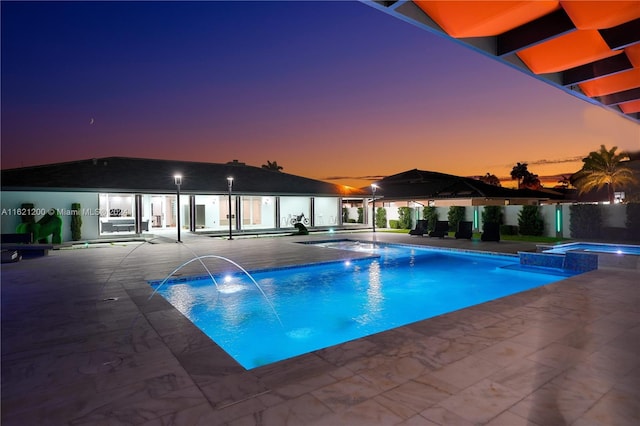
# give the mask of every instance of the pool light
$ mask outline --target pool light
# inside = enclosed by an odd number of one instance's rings
[[[376,191],[378,187],[376,184],[371,184],[372,192],[372,218],[373,232],[376,232],[375,225],[376,220],[375,201],[375,197]]]
[[[227,177],[228,187],[228,206],[229,212],[228,210],[229,226],[229,240],[232,240],[232,220],[233,216],[232,211],[232,203],[231,198],[233,182],[234,177]]]

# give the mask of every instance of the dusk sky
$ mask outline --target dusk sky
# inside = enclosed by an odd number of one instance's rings
[[[436,36],[359,2],[82,2],[1,2],[1,79],[1,161],[2,169],[107,156],[122,156],[224,163],[235,159],[257,167],[274,160],[288,173],[354,186],[365,186],[374,178],[415,168],[464,176],[482,175],[489,172],[506,179],[516,162],[527,162],[530,171],[541,176],[573,173],[581,168],[581,158],[602,145],[640,152],[640,126],[612,112],[590,104],[444,38]]]

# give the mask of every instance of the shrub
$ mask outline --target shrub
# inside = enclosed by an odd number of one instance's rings
[[[81,207],[80,203],[72,203],[71,208],[72,215],[71,218],[71,235],[73,241],[79,241],[81,238],[82,216],[81,215]]]
[[[640,241],[640,203],[629,203],[626,207],[626,224],[628,232],[628,236],[631,240],[636,241]]]
[[[363,209],[362,207],[358,207],[357,212],[358,212],[358,216],[357,223],[364,223],[363,214]]]
[[[544,234],[544,222],[537,205],[523,205],[518,215],[519,232],[523,235],[536,236],[540,236]]]
[[[448,213],[448,219],[450,230],[457,230],[459,222],[464,220],[465,216],[465,206],[450,206]]]
[[[427,220],[427,230],[429,231],[433,231],[435,227],[435,224],[438,219],[438,213],[436,207],[430,206],[425,206],[423,210],[423,216],[424,220]]]
[[[602,222],[602,218],[601,211],[598,205],[592,204],[578,204],[570,206],[571,219],[570,226],[570,233],[572,238],[599,238],[601,234]]]
[[[376,210],[376,215],[375,222],[377,227],[380,228],[386,228],[387,226],[387,220],[386,209],[382,207],[378,207]]]
[[[485,223],[489,222],[494,223],[501,225],[503,224],[503,215],[502,206],[484,206],[482,213],[482,222]]]
[[[389,227],[392,229],[400,229],[400,225],[398,220],[389,220]]]
[[[342,222],[345,223],[349,223],[349,215],[348,208],[344,207],[342,209]]]
[[[412,209],[409,207],[400,207],[398,208],[399,218],[399,225],[401,229],[411,229],[412,216],[411,211],[412,213]]]

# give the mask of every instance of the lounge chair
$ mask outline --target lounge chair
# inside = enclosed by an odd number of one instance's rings
[[[425,220],[418,220],[416,224],[415,228],[409,231],[409,235],[414,235],[423,236],[424,234],[428,232],[427,229],[427,221]]]
[[[499,242],[500,240],[499,224],[494,222],[488,222],[483,224],[483,231],[481,237],[481,241],[494,241]]]
[[[449,230],[449,226],[448,221],[436,221],[435,228],[433,231],[429,232],[429,237],[434,237],[443,238],[447,235]]]
[[[472,237],[473,222],[469,221],[460,221],[458,224],[458,229],[455,233],[455,238],[458,239],[471,239]]]

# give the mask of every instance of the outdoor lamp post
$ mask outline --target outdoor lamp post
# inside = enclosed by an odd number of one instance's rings
[[[229,240],[232,240],[232,216],[233,218],[232,211],[232,204],[231,197],[233,181],[233,177],[227,177],[228,187],[228,196],[229,218]]]
[[[371,184],[372,192],[373,196],[372,197],[372,212],[373,212],[372,216],[373,232],[376,232],[375,225],[376,220],[375,203],[375,194],[378,187],[376,184]]]
[[[174,181],[177,188],[177,199],[176,203],[177,223],[177,242],[181,242],[181,238],[180,217],[180,187],[182,183],[182,176],[180,175],[174,175]]]

